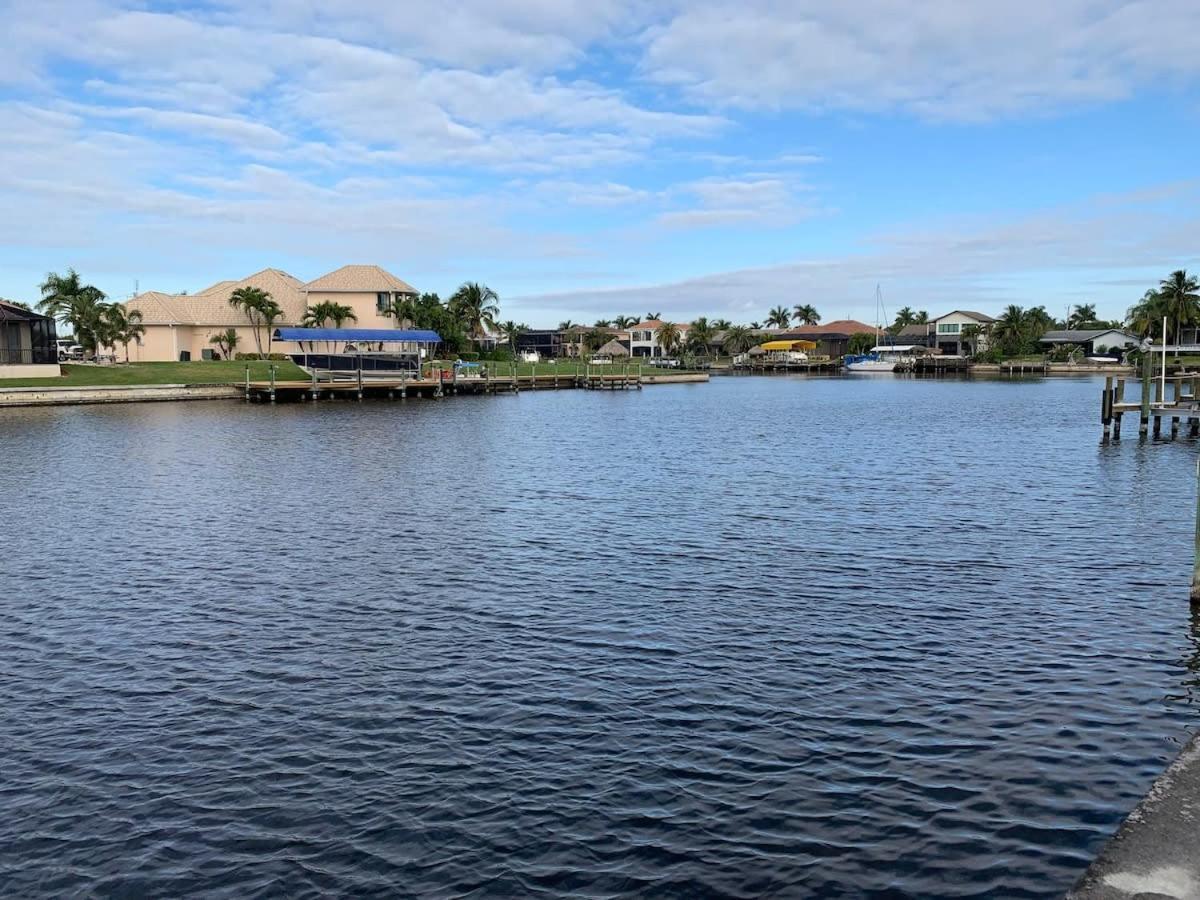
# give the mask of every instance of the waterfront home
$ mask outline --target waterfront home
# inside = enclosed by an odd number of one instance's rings
[[[611,361],[619,359],[626,359],[630,357],[630,350],[625,344],[616,339],[612,339],[598,349],[592,356],[592,361]]]
[[[309,307],[327,301],[350,307],[358,319],[345,323],[359,328],[396,328],[396,320],[386,314],[397,300],[417,297],[415,289],[391,273],[375,265],[347,265],[306,283],[279,269],[268,268],[240,280],[223,280],[195,294],[168,294],[155,291],[143,292],[125,303],[127,309],[141,311],[145,334],[128,348],[130,361],[173,361],[211,358],[219,353],[211,338],[232,328],[238,335],[237,353],[256,353],[255,332],[244,312],[229,305],[231,294],[240,288],[251,287],[266,291],[282,311],[270,329],[264,325],[259,331],[263,352],[293,353],[299,348],[287,342],[277,346],[267,338],[272,328],[300,326]],[[120,358],[124,348],[112,348],[112,352]]]
[[[929,322],[934,340],[933,344],[943,355],[954,356],[964,356],[971,352],[980,352],[986,350],[988,346],[987,328],[998,320],[981,313],[967,310],[956,310],[932,319]],[[969,326],[975,326],[980,330],[976,338],[966,341],[962,339],[963,330]]]
[[[663,348],[659,345],[657,331],[665,323],[660,320],[645,320],[632,326],[629,330],[630,355],[636,357],[660,357],[664,355]],[[691,326],[685,323],[675,323],[682,343],[686,338]]]
[[[516,349],[518,353],[536,353],[540,359],[554,359],[564,355],[562,331],[556,329],[533,329],[520,332],[516,338]]]
[[[631,332],[613,327],[601,327],[581,325],[577,325],[559,332],[561,355],[570,358],[582,358],[587,355],[586,337],[593,332],[599,332],[609,335],[611,339],[629,345]]]
[[[854,334],[863,333],[874,336],[877,332],[876,328],[856,320],[843,319],[816,326],[801,326],[783,331],[775,336],[777,340],[804,340],[816,343],[815,351],[812,355],[837,359],[849,353],[849,341]]]
[[[25,308],[11,301],[0,300],[0,378],[45,377],[59,377],[61,373],[58,362],[58,353],[55,323],[52,318]]]
[[[1118,356],[1126,349],[1139,346],[1140,342],[1139,337],[1120,329],[1072,329],[1048,331],[1038,342],[1048,349],[1064,346],[1080,347],[1086,356]]]

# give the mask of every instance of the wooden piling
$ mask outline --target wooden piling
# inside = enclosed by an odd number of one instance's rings
[[[1101,417],[1103,433],[1103,441],[1108,442],[1111,437],[1112,415],[1113,387],[1112,386],[1113,380],[1112,376],[1106,376],[1104,386],[1102,390],[1101,413]]]
[[[1200,460],[1197,460],[1197,489],[1196,512],[1194,536],[1194,549],[1193,572],[1190,591],[1190,598],[1193,603],[1200,601]]]
[[[1118,378],[1116,382],[1113,405],[1119,409],[1124,404],[1125,382],[1125,378]],[[1121,428],[1123,412],[1117,411],[1114,416],[1113,429],[1112,435],[1114,440],[1119,440],[1121,435]]]
[[[1145,438],[1148,432],[1149,421],[1150,417],[1152,381],[1152,358],[1150,353],[1146,352],[1143,356],[1142,367],[1141,394],[1141,403],[1139,427],[1139,437]]]

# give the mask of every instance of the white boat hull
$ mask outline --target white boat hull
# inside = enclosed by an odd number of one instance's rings
[[[897,363],[893,360],[862,360],[846,364],[847,371],[858,373],[866,373],[881,374],[894,373]]]

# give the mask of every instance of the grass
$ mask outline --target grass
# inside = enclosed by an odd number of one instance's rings
[[[0,379],[0,388],[19,387],[106,386],[170,384],[240,384],[244,382],[246,366],[250,366],[251,380],[269,380],[269,365],[277,365],[276,380],[308,380],[308,376],[291,362],[248,361],[222,361],[157,362],[104,365],[62,364],[63,376],[58,378],[34,378]]]

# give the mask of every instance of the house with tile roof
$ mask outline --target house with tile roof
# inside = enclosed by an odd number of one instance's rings
[[[373,265],[347,265],[307,283],[303,288],[309,307],[324,302],[332,302],[351,307],[357,317],[353,327],[364,328],[397,328],[396,320],[388,314],[395,302],[407,299],[417,299],[417,291],[409,284],[381,267]]]
[[[395,320],[383,314],[397,298],[417,295],[409,284],[376,265],[349,265],[306,283],[279,269],[268,268],[240,280],[222,280],[195,294],[170,294],[154,291],[143,292],[125,303],[127,309],[140,311],[145,332],[139,342],[129,345],[130,361],[169,361],[210,358],[218,352],[211,338],[233,327],[239,338],[236,352],[256,352],[255,330],[244,312],[229,305],[231,294],[242,287],[255,287],[267,292],[282,310],[273,327],[300,326],[309,307],[325,300],[352,307],[358,318],[352,325],[363,328],[397,328]],[[257,331],[264,352],[286,353],[299,349],[292,345],[275,345],[269,337],[270,328],[263,326]]]
[[[775,339],[784,340],[788,339],[813,341],[817,343],[813,356],[822,356],[837,360],[849,352],[849,343],[852,336],[859,333],[876,334],[877,328],[857,320],[841,319],[818,325],[797,327],[784,330],[775,335]]]
[[[658,344],[657,331],[665,323],[660,320],[646,320],[629,327],[630,339],[630,352],[633,357],[663,357],[663,348]],[[690,326],[685,323],[675,323],[682,340],[686,339]]]

